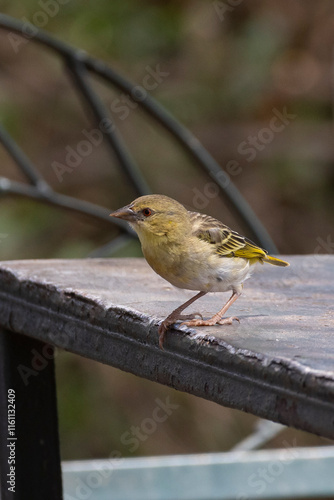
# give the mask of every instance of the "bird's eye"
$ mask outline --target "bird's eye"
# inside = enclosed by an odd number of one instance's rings
[[[146,208],[142,210],[142,212],[145,217],[149,217],[152,213],[152,212],[150,208]]]

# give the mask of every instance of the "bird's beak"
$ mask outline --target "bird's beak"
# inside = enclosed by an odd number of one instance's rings
[[[113,217],[125,220],[131,222],[133,222],[137,220],[137,214],[131,209],[129,205],[124,207],[123,207],[110,214],[111,217]]]

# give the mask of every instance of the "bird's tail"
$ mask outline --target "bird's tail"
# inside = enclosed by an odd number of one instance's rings
[[[269,255],[265,255],[262,259],[263,262],[267,262],[273,265],[284,267],[291,265],[287,262],[277,258],[273,257]]]

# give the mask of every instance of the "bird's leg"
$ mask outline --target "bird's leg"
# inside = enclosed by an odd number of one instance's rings
[[[232,324],[233,320],[240,320],[236,317],[223,318],[223,316],[231,305],[234,303],[241,294],[234,291],[230,299],[226,303],[222,309],[218,312],[211,318],[207,320],[199,319],[195,319],[181,323],[190,326],[212,326],[216,324]]]
[[[207,292],[201,291],[184,303],[177,308],[168,316],[166,318],[160,325],[158,330],[159,336],[159,345],[163,350],[163,345],[165,334],[169,326],[174,323],[179,319],[193,319],[197,315],[202,317],[199,313],[188,315],[181,315],[182,311],[185,309],[195,301],[206,294]]]

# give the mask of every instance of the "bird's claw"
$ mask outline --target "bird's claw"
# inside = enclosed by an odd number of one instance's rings
[[[188,321],[182,322],[181,325],[185,325],[190,327],[203,326],[213,326],[217,324],[223,325],[227,324],[231,325],[233,322],[233,320],[240,322],[239,318],[235,317],[223,318],[218,320],[214,317],[207,320],[199,319],[195,319]]]
[[[171,325],[180,320],[195,320],[196,316],[198,316],[202,319],[198,321],[204,320],[203,319],[203,317],[199,312],[187,315],[184,315],[180,314],[176,316],[168,318],[168,317],[161,323],[158,329],[159,339],[159,347],[164,350],[163,345],[166,332]]]
[[[232,325],[233,320],[240,322],[239,318],[234,316],[232,317],[224,318],[218,319],[220,318],[213,317],[205,321],[200,313],[195,313],[187,315],[179,315],[176,317],[166,318],[160,325],[158,330],[159,336],[159,348],[164,349],[163,345],[165,337],[166,332],[170,326],[179,320],[185,320],[187,321],[182,321],[181,325],[185,325],[189,327],[205,326],[224,325]],[[195,319],[196,315],[200,317],[200,319]]]
[[[217,322],[221,325],[228,324],[230,325],[233,324],[233,320],[238,321],[240,324],[240,321],[238,317],[236,317],[232,316],[234,317],[224,318]]]
[[[163,351],[164,349],[163,345],[166,332],[168,328],[172,323],[166,320],[163,320],[158,329],[159,339],[159,346]]]

